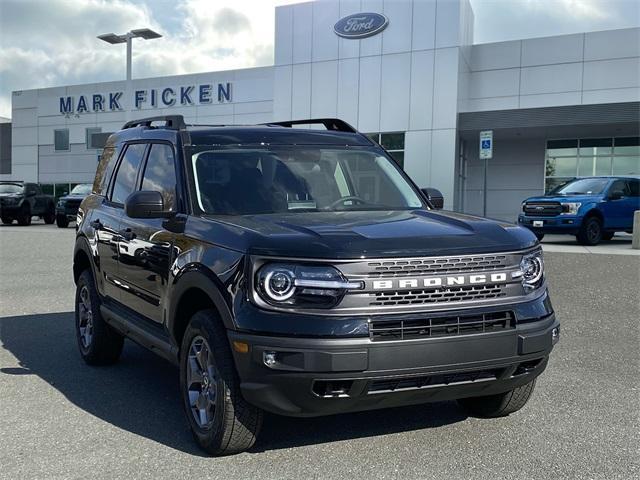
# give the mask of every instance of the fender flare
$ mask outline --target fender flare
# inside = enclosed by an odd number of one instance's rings
[[[173,281],[174,285],[172,287],[170,296],[171,302],[167,307],[167,328],[172,335],[176,324],[176,310],[185,292],[192,288],[197,288],[205,293],[214,305],[226,329],[236,329],[231,310],[224,297],[221,292],[223,287],[220,281],[215,274],[205,267],[196,265],[192,265],[184,268]]]

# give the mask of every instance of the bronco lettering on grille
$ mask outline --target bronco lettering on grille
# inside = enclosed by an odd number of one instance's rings
[[[496,284],[509,282],[510,276],[505,272],[495,272],[497,273],[447,276],[434,276],[414,278],[390,279],[385,279],[373,280],[369,282],[368,289],[375,290],[399,290],[448,286],[465,285],[479,285],[487,283]]]

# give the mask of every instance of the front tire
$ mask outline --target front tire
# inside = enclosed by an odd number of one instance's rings
[[[464,409],[474,416],[485,418],[492,418],[506,416],[519,410],[528,402],[534,390],[535,384],[535,379],[530,382],[522,386],[501,394],[486,396],[459,399],[458,402]]]
[[[534,234],[536,237],[538,241],[542,241],[545,235],[544,233],[540,233],[534,232]]]
[[[109,365],[118,361],[123,348],[124,338],[110,326],[106,322],[102,317],[100,310],[101,301],[95,286],[91,270],[84,270],[77,281],[75,317],[76,335],[80,353],[84,361],[90,365]]]
[[[50,205],[47,210],[43,217],[42,217],[45,223],[49,225],[54,223],[56,220],[55,207],[52,205]]]
[[[1,219],[2,223],[5,225],[11,225],[13,221],[13,218],[7,216],[3,216]]]
[[[584,220],[576,237],[578,242],[582,245],[593,246],[599,244],[602,240],[603,235],[602,222],[597,216],[590,216]]]
[[[195,440],[203,450],[212,455],[228,455],[242,452],[248,449],[254,444],[262,423],[262,411],[246,402],[242,396],[240,389],[240,383],[234,364],[226,332],[214,310],[205,310],[197,313],[191,318],[182,340],[180,356],[180,384],[185,412]]]
[[[62,215],[58,215],[56,218],[56,223],[58,228],[67,228],[69,224],[69,221],[66,216]]]

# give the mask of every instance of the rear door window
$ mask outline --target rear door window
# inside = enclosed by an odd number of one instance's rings
[[[163,198],[165,210],[172,211],[176,211],[176,176],[173,149],[168,144],[152,144],[144,172],[141,189],[146,190],[157,191],[161,193]]]

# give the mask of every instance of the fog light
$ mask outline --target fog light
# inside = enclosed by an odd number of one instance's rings
[[[266,366],[271,367],[275,366],[277,362],[276,353],[277,352],[270,351],[267,351],[263,352],[263,362]]]
[[[559,328],[553,328],[551,332],[552,338],[552,343],[555,344],[559,339]]]

